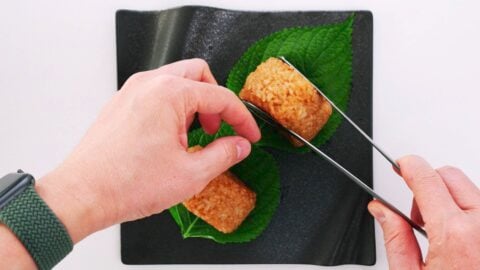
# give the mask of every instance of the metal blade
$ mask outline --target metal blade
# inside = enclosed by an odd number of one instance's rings
[[[268,124],[279,130],[292,136],[298,140],[302,142],[308,147],[316,154],[322,157],[331,164],[339,170],[363,190],[379,201],[391,210],[403,218],[414,229],[424,236],[427,237],[425,230],[420,226],[414,222],[397,208],[390,203],[348,170],[346,169],[329,156],[312,144],[307,140],[292,130],[285,127],[279,123],[271,116],[267,113],[252,103],[242,100],[243,102],[250,111],[259,118],[266,122]]]
[[[338,113],[350,123],[364,138],[368,140],[371,145],[385,158],[391,163],[398,172],[400,172],[400,168],[398,164],[383,150],[374,142],[372,138],[365,133],[356,123],[352,120],[329,99],[325,94],[302,73],[292,64],[285,58],[285,57],[282,56],[278,57],[278,58],[295,70],[297,72],[314,87],[314,89],[324,97]]]

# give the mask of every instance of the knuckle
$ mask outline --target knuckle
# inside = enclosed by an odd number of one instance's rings
[[[240,103],[236,103],[240,101],[234,92],[222,87],[223,88],[217,89],[216,90],[217,92],[219,97],[221,97],[221,102],[225,104],[237,106],[241,104]]]
[[[147,71],[141,71],[143,72],[138,72],[131,75],[127,80],[128,83],[131,84],[139,83],[145,81],[148,76],[147,73]]]
[[[238,98],[236,94],[232,91],[229,90],[229,89],[222,87],[221,90],[225,92],[228,97],[232,99],[238,100]]]
[[[197,64],[200,66],[207,67],[209,66],[207,62],[205,62],[207,61],[201,58],[193,58],[191,59],[192,63]]]
[[[388,247],[394,247],[396,243],[396,240],[398,240],[400,236],[401,236],[399,231],[394,231],[394,232],[387,235],[385,235],[384,240],[385,246]]]
[[[152,213],[156,213],[161,210],[162,206],[160,203],[160,200],[151,200],[147,202],[141,214],[143,217],[148,216],[152,214]]]
[[[195,162],[189,162],[190,166],[184,166],[178,170],[182,172],[180,178],[185,182],[183,186],[187,188],[184,191],[187,195],[188,198],[199,193],[202,191],[211,179],[208,178],[204,172],[205,168],[203,163],[199,160]]]
[[[188,114],[192,114],[196,112],[197,108],[198,100],[201,99],[201,98],[198,92],[193,89],[185,88],[177,88],[178,92],[175,94],[175,98],[179,97],[183,99],[183,103],[185,108],[185,112]]]
[[[459,174],[463,172],[458,168],[450,165],[446,165],[438,169],[441,173],[454,174]]]
[[[436,181],[438,180],[438,176],[436,172],[428,170],[429,171],[420,170],[422,171],[416,171],[416,172],[412,174],[412,179],[413,181],[422,182],[429,182]]]
[[[183,92],[183,87],[181,83],[180,82],[178,77],[171,75],[163,74],[156,77],[154,83],[153,87],[155,90],[155,95],[159,96],[160,97],[158,98],[170,100],[168,99],[174,99],[178,98],[179,93]]]
[[[404,241],[403,237],[403,233],[399,231],[395,231],[388,235],[385,235],[384,243],[386,248],[389,252],[390,253],[394,254],[401,255],[405,254],[407,250],[405,244],[403,244],[407,241]]]
[[[236,159],[236,147],[232,144],[227,143],[223,142],[222,144],[221,142],[221,148],[226,161],[230,164],[234,163]]]
[[[156,80],[155,79],[157,85],[165,86],[169,86],[176,83],[178,79],[177,77],[172,75],[166,74],[162,74],[157,77]],[[161,88],[163,88],[162,86]]]
[[[181,161],[176,169],[179,173],[181,178],[190,181],[196,182],[200,181],[205,177],[205,173],[208,169],[207,165],[202,157],[201,152],[196,152],[190,153],[186,152],[185,154],[177,159]]]
[[[194,181],[190,186],[190,195],[193,196],[200,193],[206,186],[208,182],[209,179],[205,181]]]

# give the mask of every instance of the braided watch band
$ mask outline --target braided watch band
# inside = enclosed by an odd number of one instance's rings
[[[39,196],[35,191],[34,186],[31,185],[17,197],[6,205],[0,212],[0,223],[3,223],[12,230],[17,237],[23,244],[32,256],[39,269],[51,269],[73,249],[73,243],[66,229],[53,212]]]

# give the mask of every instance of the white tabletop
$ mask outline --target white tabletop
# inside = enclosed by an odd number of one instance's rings
[[[480,75],[480,37],[478,27],[480,21],[478,1],[373,1],[310,1],[306,0],[248,1],[140,1],[113,0],[103,1],[16,1],[3,1],[0,14],[0,175],[21,167],[39,177],[56,166],[79,140],[102,106],[116,91],[115,10],[121,9],[155,10],[189,4],[201,4],[225,8],[255,10],[372,10],[374,18],[374,138],[395,157],[415,152],[425,157],[435,166],[450,164],[460,167],[479,184],[480,139],[480,94],[478,82]],[[57,268],[62,269],[167,269],[160,266],[124,266],[120,260],[119,225],[91,236],[76,246],[74,250]],[[411,196],[403,182],[391,172],[390,166],[379,156],[375,154],[374,163],[375,189],[408,212]],[[313,266],[180,266],[176,269],[204,269],[217,268],[240,269],[250,268],[261,269],[318,269]],[[338,269],[387,269],[387,264],[381,234],[377,227],[377,263],[374,267],[344,266]]]

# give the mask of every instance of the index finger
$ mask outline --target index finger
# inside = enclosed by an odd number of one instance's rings
[[[190,83],[198,85],[189,91],[188,94],[194,97],[194,106],[196,106],[196,111],[201,114],[217,114],[226,122],[231,125],[238,135],[240,135],[252,142],[258,141],[261,137],[259,129],[254,118],[245,106],[233,92],[223,87],[208,85],[204,83],[190,81]]]
[[[231,125],[238,135],[242,136],[253,142],[258,141],[261,137],[259,129],[254,118],[237,96],[231,91],[223,87],[202,82],[194,81],[177,77],[167,77],[163,76],[159,79],[163,80],[166,78],[174,81],[171,83],[161,83],[158,85],[174,85],[179,92],[184,104],[185,115],[192,115],[196,113],[205,114],[218,115],[226,122]]]
[[[198,58],[194,58],[192,59],[182,60],[168,64],[156,69],[142,72],[142,79],[147,80],[152,79],[161,75],[169,75],[176,76],[196,81],[204,82],[217,85],[217,83],[210,69],[208,64],[205,60]]]
[[[398,160],[402,176],[413,193],[421,214],[427,225],[430,222],[440,221],[456,211],[460,210],[453,199],[441,176],[423,159],[417,156],[407,156]]]

